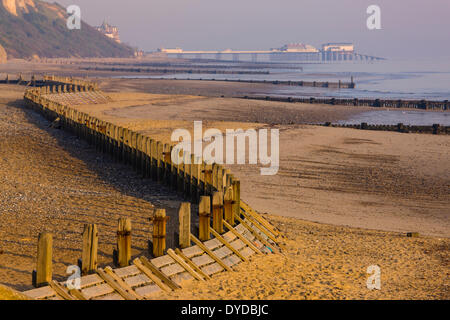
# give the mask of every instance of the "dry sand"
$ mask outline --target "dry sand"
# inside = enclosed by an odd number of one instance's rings
[[[343,117],[342,110],[335,111],[327,106],[315,106],[313,111],[310,105],[300,104],[295,105],[234,99],[172,95],[126,94],[111,94],[116,102],[100,106],[78,106],[80,110],[93,112],[97,116],[140,131],[168,143],[172,132],[176,128],[184,128],[192,131],[194,120],[204,120],[204,129],[213,127],[223,131],[227,128],[258,128],[266,125],[255,118],[259,115],[264,115],[267,123],[282,123],[268,127],[280,129],[280,170],[276,176],[261,176],[258,166],[230,166],[231,170],[242,182],[241,196],[257,210],[265,213],[295,217],[312,221],[373,229],[404,232],[419,232],[423,234],[450,237],[450,137],[419,134],[404,134],[400,133],[284,124],[288,119],[308,117],[305,113],[312,112],[316,116]],[[266,112],[275,108],[279,112]],[[244,118],[251,122],[240,123]],[[286,110],[290,110],[294,115],[289,114]]]
[[[181,199],[163,187],[148,180],[144,180],[127,166],[117,163],[97,152],[94,148],[63,131],[48,127],[49,123],[39,115],[22,107],[23,87],[0,85],[0,227],[0,283],[21,290],[31,289],[31,275],[36,263],[37,238],[39,233],[44,231],[51,232],[54,236],[53,262],[55,280],[66,280],[66,266],[77,264],[77,260],[81,257],[82,232],[84,223],[97,223],[99,230],[99,266],[110,265],[112,261],[112,252],[115,246],[118,217],[131,217],[133,226],[133,256],[147,254],[148,242],[152,233],[152,226],[148,219],[153,216],[154,208],[165,208],[169,216],[176,216]],[[177,225],[176,219],[170,219],[168,231],[169,237],[168,244],[173,246],[173,233]]]
[[[450,299],[449,260],[450,243],[449,239],[429,238],[408,238],[400,234],[312,223],[292,218],[269,216],[270,221],[276,225],[287,237],[283,242],[283,255],[278,254],[254,257],[250,262],[241,264],[231,272],[218,274],[210,281],[202,283],[194,282],[189,283],[181,290],[157,297],[164,299],[185,299],[189,300],[222,299],[228,300],[255,299],[297,300],[302,299]],[[372,265],[378,265],[381,270],[381,290],[369,290],[366,283],[369,276],[366,269]]]

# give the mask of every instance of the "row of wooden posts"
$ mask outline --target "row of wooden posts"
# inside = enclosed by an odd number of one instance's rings
[[[58,102],[53,101],[42,95],[48,91],[49,87],[28,89],[24,97],[30,107],[44,114],[48,119],[53,120],[59,118],[61,126],[94,145],[98,150],[109,154],[116,159],[132,166],[146,178],[150,178],[160,183],[168,185],[193,202],[198,203],[202,195],[212,196],[215,191],[220,192],[221,203],[232,201],[232,211],[239,214],[240,206],[240,180],[233,176],[229,170],[218,164],[208,164],[188,153],[183,153],[184,162],[179,164],[172,163],[171,155],[174,147],[169,144],[165,144],[140,133],[102,120]]]
[[[220,235],[224,233],[224,227],[238,235],[248,246],[255,247],[241,235],[239,236],[233,229],[235,222],[230,203],[224,207],[220,202],[219,192],[215,192],[213,198],[212,216],[213,220],[211,225],[211,200],[209,196],[202,196],[199,205],[199,233],[198,240],[191,232],[191,202],[182,202],[178,211],[179,219],[179,239],[178,248],[183,249],[190,247],[193,240],[198,246],[200,242],[210,240],[211,234],[228,246]],[[53,235],[47,232],[43,232],[38,237],[36,269],[33,273],[33,286],[38,287],[48,285],[52,280],[52,265]],[[96,272],[98,267],[98,246],[99,232],[96,224],[85,224],[82,236],[82,251],[81,258],[78,262],[82,276]],[[117,232],[117,244],[113,254],[115,265],[119,267],[130,266],[132,254],[132,224],[130,218],[119,218]],[[152,256],[157,257],[166,254],[166,225],[167,219],[165,209],[157,209],[153,218],[149,219],[153,221],[152,250]],[[229,247],[239,257],[246,260],[242,255],[233,248]]]
[[[54,83],[59,83],[69,85],[81,86],[90,88],[93,90],[98,90],[99,88],[98,83],[95,82],[82,79],[78,79],[70,77],[63,77],[52,75],[44,75],[43,80],[45,81],[43,82]]]
[[[61,126],[96,146],[97,150],[107,153],[119,161],[130,164],[145,177],[172,187],[188,200],[199,204],[199,241],[209,240],[211,233],[215,236],[222,234],[224,225],[232,228],[235,224],[235,218],[240,220],[240,181],[220,165],[201,162],[190,154],[183,154],[185,161],[181,164],[172,163],[171,158],[173,147],[139,133],[96,118],[63,104],[51,100],[43,95],[53,91],[54,87],[47,86],[27,90],[25,94],[27,105],[51,120],[59,119]],[[34,280],[35,286],[41,286],[51,280],[51,234],[42,234],[39,238],[37,267]],[[83,234],[83,250],[81,263],[83,275],[96,269],[97,259],[98,231],[95,225],[87,225]],[[158,209],[153,218],[153,257],[163,256],[166,248],[166,225],[167,219],[165,210]],[[118,229],[117,262],[119,266],[128,265],[131,253],[131,221],[120,220]],[[193,236],[190,232],[190,202],[181,204],[180,217],[179,247],[184,248],[189,247]],[[45,80],[52,82],[66,80],[52,77]],[[210,228],[212,214],[213,227]],[[64,92],[58,88],[56,92]]]

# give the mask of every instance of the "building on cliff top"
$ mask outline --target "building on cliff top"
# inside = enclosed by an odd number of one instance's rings
[[[102,25],[98,27],[96,27],[97,30],[106,36],[112,39],[118,43],[122,43],[121,42],[119,35],[118,27],[109,25],[105,20]]]

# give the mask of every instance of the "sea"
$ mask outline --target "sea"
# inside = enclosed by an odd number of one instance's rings
[[[279,86],[263,95],[295,97],[360,98],[418,100],[428,100],[439,101],[450,100],[450,58],[446,60],[406,60],[354,61],[323,63],[262,63],[260,68],[245,63],[225,62],[220,63],[225,67],[240,71],[261,71],[265,74],[205,74],[185,73],[169,74],[161,76],[129,76],[135,78],[196,79],[234,80],[301,81],[336,81],[350,82],[352,78],[356,85],[356,89],[339,89],[292,86]],[[396,124],[401,122],[407,125],[430,125],[437,123],[446,126],[450,126],[450,112],[381,110],[363,113],[339,123],[351,124],[365,122],[372,124]],[[190,65],[194,70],[196,66],[203,68],[213,64],[216,68],[220,66],[217,61],[205,62],[198,60]]]

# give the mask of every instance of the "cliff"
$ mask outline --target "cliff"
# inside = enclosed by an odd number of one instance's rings
[[[69,30],[66,25],[67,18],[66,9],[56,3],[52,4],[36,0],[0,0],[0,46],[4,47],[9,58],[30,58],[34,56],[53,58],[60,57],[128,57],[133,56],[134,50],[126,45],[120,44],[100,33],[94,28],[83,22],[80,30]]]

